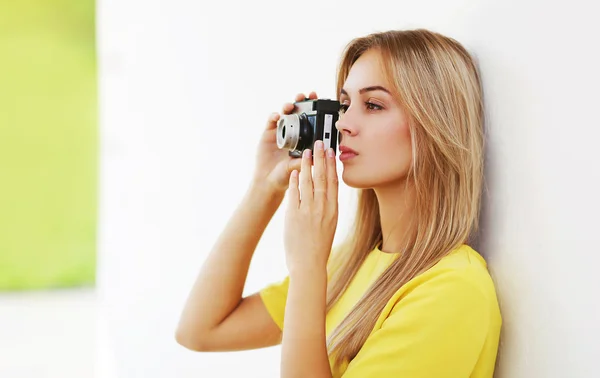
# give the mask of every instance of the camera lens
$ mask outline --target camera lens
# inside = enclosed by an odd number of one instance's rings
[[[297,146],[300,138],[300,120],[298,114],[291,114],[287,115],[283,115],[280,119],[277,125],[277,132],[276,130],[277,142],[278,148],[282,149],[285,148],[290,150],[294,150]]]

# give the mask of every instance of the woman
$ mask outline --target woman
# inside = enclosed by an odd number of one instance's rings
[[[354,227],[343,244],[331,249],[337,223],[338,187],[335,159],[318,142],[299,159],[291,159],[275,146],[275,127],[279,114],[271,115],[259,147],[255,176],[250,188],[208,257],[186,303],[176,336],[179,343],[190,349],[201,351],[241,350],[282,344],[281,377],[453,377],[492,377],[502,321],[494,286],[483,258],[467,244],[476,228],[483,180],[483,105],[480,78],[474,61],[461,43],[425,29],[377,33],[353,40],[344,51],[338,71],[337,92],[341,107],[338,127],[344,183],[359,190],[358,204]],[[289,276],[246,298],[241,297],[252,254],[264,230],[287,191],[288,197],[285,224],[285,250]],[[291,113],[293,104],[285,104],[283,114]],[[315,169],[311,175],[311,158]]]

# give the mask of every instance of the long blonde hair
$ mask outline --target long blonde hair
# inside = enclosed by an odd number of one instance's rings
[[[412,162],[407,178],[414,185],[415,195],[412,222],[413,227],[399,256],[373,284],[340,324],[331,333],[327,341],[328,354],[334,358],[336,368],[354,358],[372,331],[380,313],[394,293],[409,280],[428,269],[455,248],[468,241],[477,228],[483,182],[484,135],[483,93],[477,65],[466,49],[456,40],[425,29],[375,33],[352,40],[345,48],[337,73],[337,92],[338,96],[354,62],[369,49],[375,49],[381,53],[382,69],[394,96],[408,114],[412,148]],[[332,260],[336,267],[328,283],[327,312],[331,309],[343,293],[367,256],[382,240],[378,201],[373,189],[360,189],[358,195],[357,210],[353,228]]]

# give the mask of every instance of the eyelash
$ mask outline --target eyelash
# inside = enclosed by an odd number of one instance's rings
[[[373,107],[375,107],[375,109],[368,109],[366,110],[372,111],[376,111],[383,110],[383,107],[379,105],[370,102],[366,102],[364,103],[367,108],[370,106]],[[350,105],[345,104],[341,104],[340,107],[340,113],[344,113],[348,110],[349,106]]]

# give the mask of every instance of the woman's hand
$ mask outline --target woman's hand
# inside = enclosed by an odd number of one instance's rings
[[[300,169],[300,163],[301,159],[290,157],[288,149],[279,149],[276,142],[277,122],[281,116],[277,113],[273,113],[269,118],[264,132],[260,140],[256,157],[256,166],[253,178],[253,182],[261,185],[265,184],[277,194],[284,194],[288,184],[290,173],[295,169]],[[294,109],[294,103],[285,103],[281,112],[284,114],[291,114]],[[302,101],[306,98],[303,94],[298,94],[295,99],[295,102]],[[317,99],[317,94],[314,92],[310,92],[308,99]]]
[[[311,159],[311,150],[305,150],[301,159],[301,172],[294,170],[290,176],[288,190],[289,201],[285,221],[285,239],[286,261],[289,272],[299,271],[325,270],[331,249],[337,225],[338,215],[338,181],[335,156],[332,148],[324,152],[322,141],[316,141],[314,148],[314,157]],[[314,179],[311,174],[311,160],[314,162]]]

